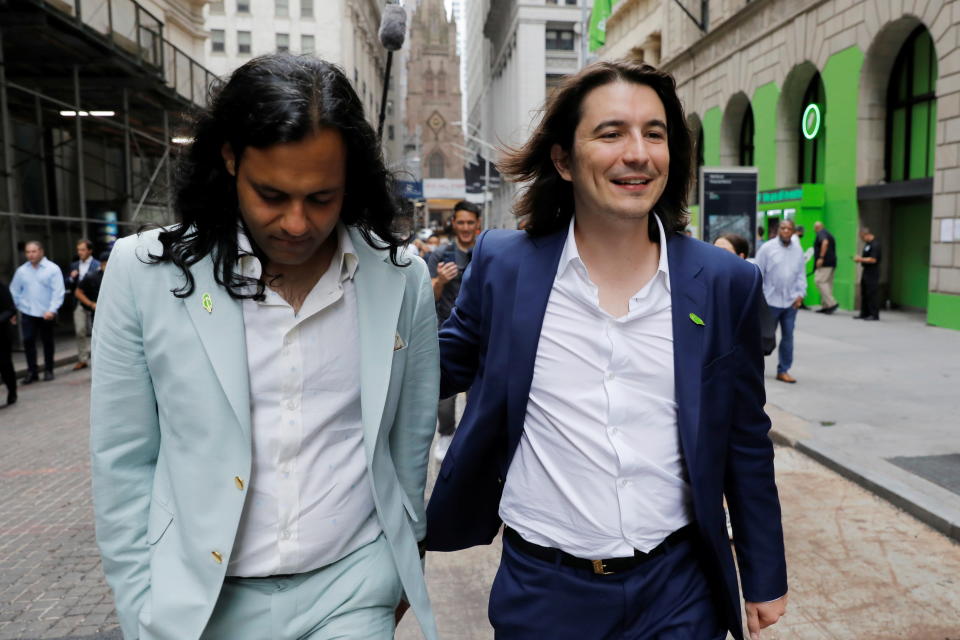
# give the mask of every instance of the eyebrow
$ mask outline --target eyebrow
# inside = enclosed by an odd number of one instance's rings
[[[617,127],[627,125],[626,121],[617,119],[612,119],[603,121],[596,125],[592,131],[592,133],[596,133],[607,127]],[[658,119],[652,119],[643,124],[646,127],[658,127],[667,130],[667,124]]]
[[[256,182],[257,181],[249,180],[250,184],[259,192],[272,192],[278,194],[289,195],[283,190],[269,185]],[[322,189],[310,192],[308,195],[326,195],[334,193],[339,189],[336,187],[332,187],[330,188]]]

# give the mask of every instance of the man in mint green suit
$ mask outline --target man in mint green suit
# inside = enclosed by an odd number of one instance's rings
[[[174,198],[181,224],[118,240],[102,285],[93,339],[91,431],[92,471],[98,542],[125,639],[388,639],[407,606],[411,606],[427,639],[438,637],[422,573],[422,540],[426,534],[423,498],[428,452],[435,425],[439,375],[434,303],[424,263],[406,253],[392,225],[396,209],[376,137],[363,115],[362,105],[341,70],[318,59],[278,55],[254,59],[236,71],[195,124],[194,140],[182,157]]]

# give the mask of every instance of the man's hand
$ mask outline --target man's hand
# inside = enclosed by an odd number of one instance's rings
[[[803,296],[798,296],[795,300],[792,305],[792,308],[797,309],[802,305],[803,301]]]
[[[437,264],[437,279],[442,286],[453,280],[458,275],[459,270],[455,262],[442,262]]]
[[[824,261],[824,259],[825,258],[821,257],[817,259],[815,264],[817,268],[822,268]]]
[[[79,271],[75,269],[76,270],[72,270],[69,277],[73,280],[75,280],[79,274]]]
[[[44,317],[43,315],[44,320],[51,321],[55,319],[56,315],[55,313],[49,311],[44,313]]]
[[[395,610],[395,625],[399,625],[400,622],[406,612],[410,608],[410,604],[405,600],[401,600]]]
[[[760,630],[777,623],[781,617],[785,615],[787,600],[787,594],[780,598],[771,602],[759,603],[745,602],[745,610],[747,618],[747,625],[751,640],[760,640]]]

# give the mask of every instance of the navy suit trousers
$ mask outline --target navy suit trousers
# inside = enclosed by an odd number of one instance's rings
[[[686,540],[678,543],[667,551],[630,570],[610,575],[597,575],[590,571],[534,558],[513,546],[508,538],[504,538],[501,563],[491,591],[488,614],[498,640],[718,640],[723,640],[727,634],[716,598],[701,567],[701,561],[693,542]]]

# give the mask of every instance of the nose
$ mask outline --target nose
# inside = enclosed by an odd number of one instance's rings
[[[294,237],[302,236],[308,231],[308,223],[303,199],[293,199],[288,208],[284,213],[280,228],[287,234]]]
[[[634,165],[645,165],[649,159],[648,151],[646,148],[646,142],[640,132],[634,132],[627,138],[622,159],[625,164]]]

